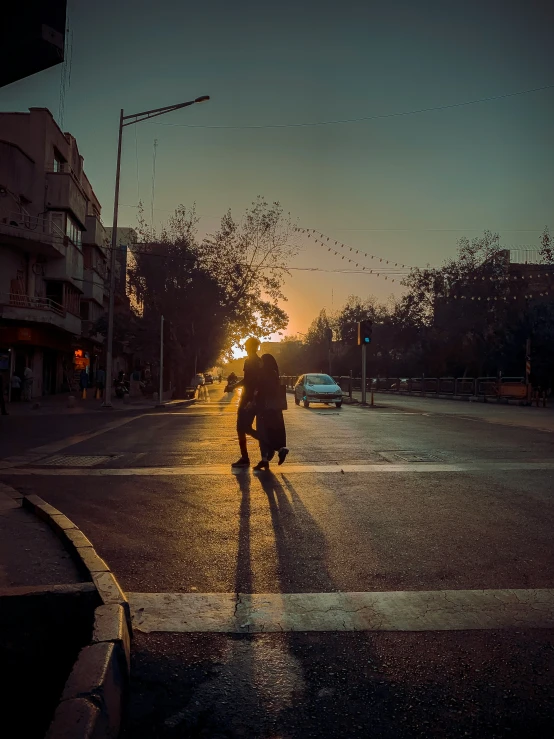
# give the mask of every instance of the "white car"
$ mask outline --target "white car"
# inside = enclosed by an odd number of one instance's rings
[[[297,381],[294,388],[295,400],[296,406],[302,402],[305,408],[309,407],[310,403],[322,403],[329,404],[334,403],[338,409],[342,406],[342,391],[333,378],[326,374],[310,374],[301,375]]]

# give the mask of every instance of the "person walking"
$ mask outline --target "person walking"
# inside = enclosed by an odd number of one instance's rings
[[[3,375],[4,374],[0,373],[0,409],[1,415],[9,415],[6,409],[4,394],[4,380]]]
[[[242,387],[242,392],[238,407],[236,427],[241,457],[231,465],[233,470],[238,470],[249,467],[250,463],[247,446],[247,433],[251,432],[256,413],[255,406],[255,395],[258,383],[258,377],[261,367],[261,361],[257,353],[260,345],[259,339],[251,337],[245,341],[245,348],[247,352],[247,357],[244,364],[243,379],[232,386],[232,390],[238,387]]]
[[[24,375],[23,385],[24,401],[31,401],[32,397],[33,373],[30,367],[26,365],[23,375]]]
[[[14,373],[11,379],[11,397],[12,401],[21,401],[21,378]]]
[[[89,382],[89,378],[88,373],[86,369],[82,369],[80,375],[80,380],[79,378],[81,392],[84,399],[86,397],[86,391],[88,388]]]
[[[286,409],[286,388],[281,385],[278,366],[274,357],[270,354],[264,354],[261,358],[262,365],[259,373],[255,404],[256,412],[256,429],[250,431],[251,435],[259,441],[261,461],[252,469],[257,472],[269,469],[269,464],[276,451],[278,455],[278,465],[282,465],[287,457],[289,450],[286,445],[286,430],[282,411]]]
[[[103,367],[100,367],[96,373],[96,387],[97,393],[99,398],[103,398],[104,392],[106,375]]]

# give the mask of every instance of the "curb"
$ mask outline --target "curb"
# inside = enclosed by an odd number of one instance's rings
[[[169,410],[174,408],[185,407],[191,405],[195,403],[197,399],[195,398],[188,399],[184,399],[165,401],[160,402],[155,405],[153,409],[164,409]]]
[[[101,559],[88,539],[78,527],[58,510],[36,495],[25,496],[4,483],[0,483],[0,491],[6,494],[47,523],[54,531],[74,558],[81,569],[91,580],[102,604],[94,609],[94,623],[91,643],[81,649],[66,684],[45,739],[112,739],[118,736],[125,722],[130,680],[130,649],[132,630],[129,603],[118,582],[106,563]]]

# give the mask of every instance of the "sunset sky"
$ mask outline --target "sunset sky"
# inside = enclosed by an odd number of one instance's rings
[[[416,111],[554,85],[551,4],[534,0],[494,2],[489,1],[291,2],[271,3],[219,0],[199,2],[108,0],[86,3],[69,0],[73,44],[70,84],[66,91],[63,130],[72,132],[85,159],[85,170],[103,206],[103,223],[111,224],[119,108],[129,114],[209,94],[212,101],[124,130],[120,225],[134,225],[139,197],[150,217],[153,145],[157,138],[155,224],[158,228],[177,205],[197,203],[201,235],[214,229],[229,206],[238,218],[258,194],[280,202],[298,225],[317,229],[333,240],[409,265],[435,264],[455,252],[457,238],[490,229],[500,232],[505,247],[536,246],[544,225],[554,226],[554,151],[552,135],[554,88],[458,107],[386,118],[315,126],[286,124],[319,123]],[[350,293],[387,298],[398,286],[375,276],[294,271],[286,286],[291,333],[304,330],[322,307],[338,308]],[[60,66],[0,89],[0,110],[25,110],[32,106],[46,106],[59,118]],[[300,251],[291,266],[341,270],[345,263],[300,234],[296,240]]]

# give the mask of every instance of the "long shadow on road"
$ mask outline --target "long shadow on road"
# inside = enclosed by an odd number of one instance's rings
[[[264,634],[184,634],[136,636],[135,665],[142,685],[127,736],[135,739],[195,737],[273,739],[372,737],[379,739],[406,739],[434,737],[551,737],[551,719],[554,703],[550,672],[554,657],[554,631],[537,633],[504,631],[401,633],[296,632]],[[264,474],[253,480],[249,474],[237,475],[239,521],[235,583],[236,595],[253,593],[252,544],[259,532],[252,528],[252,500],[261,487],[267,499],[274,536],[278,585],[281,592],[331,592],[337,589],[328,565],[326,537],[287,475]]]

